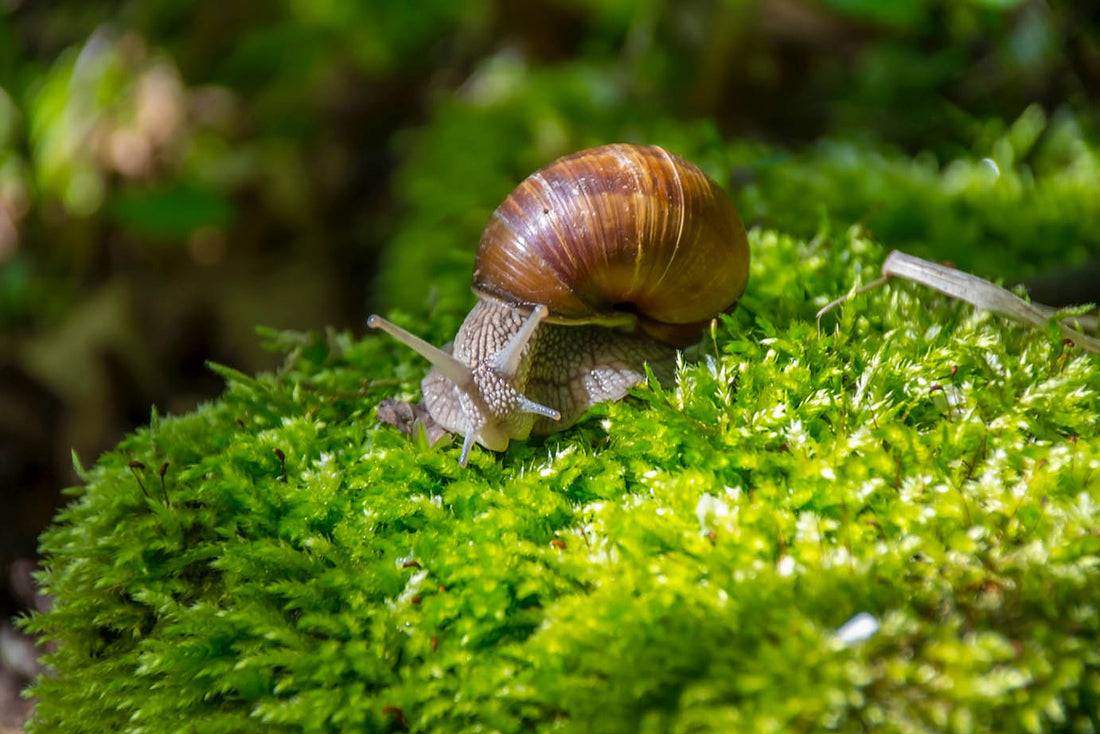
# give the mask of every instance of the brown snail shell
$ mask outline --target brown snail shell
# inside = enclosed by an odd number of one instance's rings
[[[702,326],[716,315],[731,309],[745,289],[748,275],[748,247],[744,227],[728,196],[693,163],[655,146],[612,144],[586,150],[560,158],[524,180],[493,213],[480,241],[474,269],[474,290],[515,304],[548,306],[551,321],[615,322],[617,316],[634,313],[642,330],[677,347],[698,341]]]

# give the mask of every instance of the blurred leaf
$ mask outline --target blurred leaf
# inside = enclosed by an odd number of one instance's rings
[[[927,3],[920,0],[823,0],[822,4],[838,11],[866,21],[900,27],[917,22],[926,12]]]
[[[20,115],[18,110],[10,96],[4,89],[0,86],[0,151],[14,144],[16,140],[16,133]]]
[[[199,228],[208,226],[226,228],[234,218],[233,206],[223,195],[183,184],[179,184],[163,190],[141,189],[123,190],[113,195],[109,207],[110,216],[116,222],[136,235],[154,238],[182,238]]]

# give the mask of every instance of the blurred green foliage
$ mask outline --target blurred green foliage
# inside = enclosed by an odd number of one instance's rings
[[[742,209],[757,221],[802,234],[811,233],[825,222],[860,222],[884,242],[909,252],[952,261],[961,267],[993,277],[1021,278],[1056,263],[1079,263],[1098,252],[1100,240],[1100,149],[1083,138],[1077,118],[1063,109],[1051,122],[1037,106],[1029,108],[995,139],[975,147],[974,154],[940,162],[931,153],[910,157],[892,149],[873,149],[836,139],[821,141],[806,152],[793,155],[778,150],[769,155],[754,151],[743,157],[747,182],[741,191]]]

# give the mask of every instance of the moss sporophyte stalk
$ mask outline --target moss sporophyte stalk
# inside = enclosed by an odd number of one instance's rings
[[[39,699],[32,731],[177,731],[181,720],[193,731],[531,731],[765,731],[828,727],[841,731],[995,731],[1085,730],[1095,725],[1100,693],[1098,361],[1046,331],[1028,329],[898,281],[838,310],[819,335],[814,311],[878,269],[885,251],[856,231],[809,241],[754,229],[752,287],[735,313],[721,317],[703,357],[680,363],[670,385],[640,385],[627,400],[594,407],[569,431],[510,445],[502,455],[473,450],[463,470],[454,443],[431,448],[375,421],[374,408],[384,397],[414,398],[423,364],[390,339],[345,334],[267,334],[288,355],[283,370],[252,377],[218,366],[228,385],[222,397],[184,416],[157,416],[85,471],[69,505],[41,540],[47,557],[40,581],[56,604],[24,625],[56,645],[33,692]]]

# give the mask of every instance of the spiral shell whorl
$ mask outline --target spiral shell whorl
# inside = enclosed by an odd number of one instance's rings
[[[474,290],[514,303],[547,305],[553,317],[564,320],[590,320],[624,311],[637,314],[642,329],[676,346],[698,340],[700,325],[734,305],[746,286],[749,252],[742,222],[726,194],[695,165],[658,147],[615,144],[586,150],[559,159],[524,180],[493,214],[482,237],[475,262]]]

